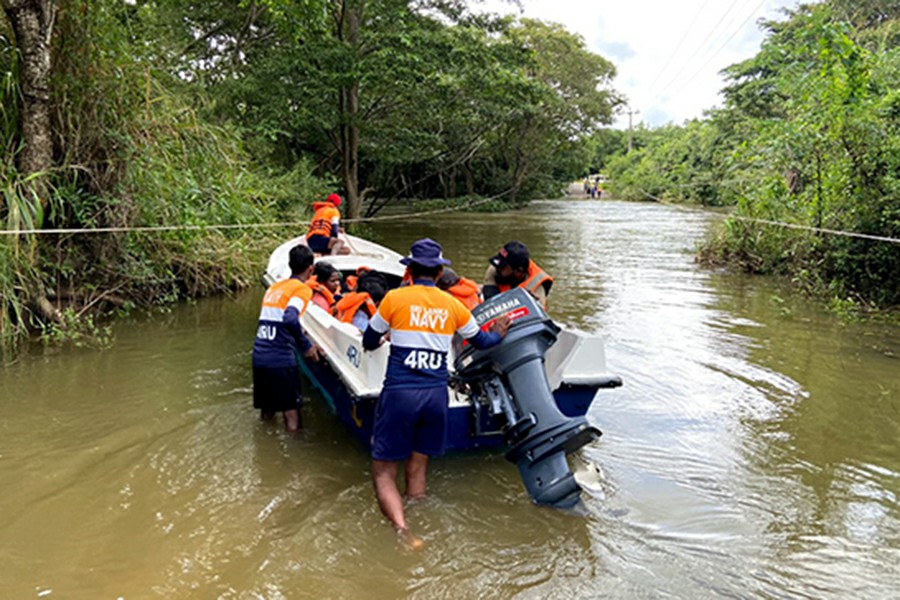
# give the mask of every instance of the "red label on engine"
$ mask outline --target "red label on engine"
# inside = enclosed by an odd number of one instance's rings
[[[509,317],[511,322],[521,318],[529,314],[529,310],[526,306],[522,306],[507,313],[504,313]],[[481,328],[482,331],[488,332],[499,316],[498,316],[482,325]]]

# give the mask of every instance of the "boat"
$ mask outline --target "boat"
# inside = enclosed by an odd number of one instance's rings
[[[599,336],[557,326],[526,291],[516,288],[479,305],[472,311],[479,325],[486,328],[501,314],[508,314],[513,321],[504,342],[489,350],[479,351],[457,339],[451,351],[447,450],[466,451],[481,448],[507,448],[507,459],[517,464],[527,491],[536,503],[568,508],[578,502],[579,489],[565,461],[565,456],[600,436],[600,431],[584,418],[599,390],[620,387],[622,379],[606,370],[604,343]],[[363,445],[369,447],[376,404],[388,362],[389,342],[374,351],[363,351],[362,334],[354,325],[342,322],[312,302],[300,320],[308,337],[323,350],[324,358],[315,363],[298,356],[299,366],[328,404],[331,410]],[[315,257],[330,262],[346,278],[364,268],[383,273],[390,287],[400,286],[405,270],[401,254],[363,238],[342,234],[350,254]],[[273,251],[261,280],[266,287],[291,275],[287,257],[292,247],[306,243],[303,235],[284,242]]]

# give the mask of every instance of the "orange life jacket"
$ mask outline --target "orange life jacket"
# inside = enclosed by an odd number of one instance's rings
[[[526,289],[534,295],[538,288],[546,284],[545,289],[548,294],[553,283],[553,278],[544,272],[534,261],[530,260],[526,279],[515,287],[520,287]],[[513,288],[508,284],[498,284],[499,292],[504,292]]]
[[[315,202],[313,205],[314,213],[311,224],[306,235],[307,238],[316,235],[330,237],[332,232],[332,222],[336,219],[340,220],[340,211],[330,202]]]
[[[345,281],[347,289],[350,291],[356,291],[359,276],[360,276],[369,271],[371,271],[371,268],[365,266],[361,266],[356,269],[356,274],[347,276]]]
[[[367,292],[348,292],[335,305],[333,311],[334,316],[343,323],[352,323],[354,315],[363,307],[371,318],[378,309]]]
[[[477,284],[473,280],[461,277],[455,285],[445,290],[458,299],[470,310],[481,303]]]
[[[305,283],[312,289],[314,293],[320,293],[326,300],[329,307],[333,307],[335,303],[335,299],[334,295],[328,287],[318,282],[316,276],[313,275],[308,278]]]

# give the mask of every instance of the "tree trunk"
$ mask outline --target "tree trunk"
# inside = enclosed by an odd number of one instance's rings
[[[345,122],[341,124],[342,180],[346,192],[347,206],[347,217],[353,219],[359,218],[361,211],[361,200],[359,194],[358,163],[359,137],[359,131],[355,122],[359,105],[359,96],[358,84],[354,83],[350,87],[341,90],[342,118]]]
[[[40,219],[33,224],[41,228],[49,200],[46,176],[52,166],[52,144],[50,112],[51,41],[57,6],[53,0],[0,0],[4,13],[9,20],[15,37],[15,44],[21,58],[20,76],[21,104],[19,115],[22,149],[17,158],[17,168],[22,181],[26,181],[26,188],[21,191],[29,198],[36,198],[40,205]],[[32,309],[42,321],[61,323],[62,319],[59,313],[46,297],[39,280],[25,283]],[[37,264],[36,251],[32,258],[33,264]]]
[[[342,88],[340,93],[341,135],[341,146],[342,162],[341,169],[343,184],[346,192],[347,206],[347,217],[351,219],[359,219],[361,212],[361,199],[359,193],[358,158],[359,146],[359,129],[357,123],[359,108],[359,81],[354,81],[349,86]],[[343,15],[343,22],[346,29],[345,41],[354,49],[359,45],[358,34],[360,18],[365,6],[364,2],[357,8],[345,4]]]
[[[48,172],[52,164],[52,144],[49,103],[50,99],[51,39],[57,7],[52,0],[0,0],[4,11],[11,24],[15,37],[15,42],[21,57],[20,82],[22,101],[20,112],[21,134],[23,146],[18,158],[18,171],[24,178],[36,174]],[[30,189],[40,201],[43,213],[48,201],[46,182],[43,177],[37,177],[30,180]]]

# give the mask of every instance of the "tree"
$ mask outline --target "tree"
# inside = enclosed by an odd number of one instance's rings
[[[515,82],[517,95],[513,99],[514,112],[496,130],[494,137],[495,147],[492,169],[500,175],[511,191],[510,199],[514,203],[531,175],[550,172],[556,155],[569,151],[585,137],[589,137],[602,125],[610,123],[613,109],[621,101],[609,85],[616,71],[611,62],[586,50],[583,38],[565,30],[561,26],[526,19],[508,33],[510,39],[523,50],[522,76]]]
[[[42,213],[46,208],[48,200],[44,177],[33,177],[50,171],[52,164],[53,147],[50,122],[50,96],[51,44],[57,7],[53,0],[0,0],[4,12],[11,25],[21,62],[19,70],[20,110],[20,134],[22,143],[17,162],[19,173],[26,178],[30,177],[30,189],[26,192],[38,200]]]

